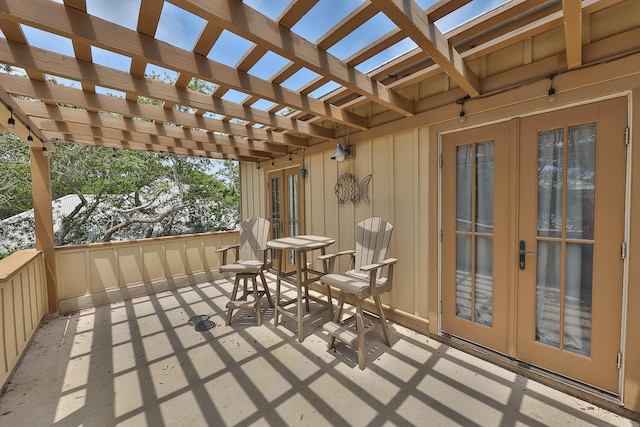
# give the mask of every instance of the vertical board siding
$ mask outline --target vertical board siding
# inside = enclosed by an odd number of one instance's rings
[[[44,271],[44,256],[36,250],[19,251],[2,261],[0,269],[2,276],[0,280],[0,330],[3,334],[0,338],[0,388],[4,387],[27,346],[45,313],[46,287]]]
[[[416,202],[414,208],[414,216],[415,242],[416,252],[414,266],[414,276],[417,282],[414,288],[415,294],[415,313],[428,313],[429,305],[429,266],[436,270],[438,266],[437,251],[432,254],[429,251],[429,243],[428,234],[431,212],[429,208],[429,177],[430,172],[429,139],[429,129],[416,129],[418,143],[416,144],[417,154],[414,159],[417,185],[416,192]],[[434,287],[437,288],[437,282],[432,282]],[[431,197],[436,197],[434,193]]]
[[[307,230],[313,230],[320,235],[325,235],[326,225],[325,221],[326,215],[326,207],[323,201],[323,197],[318,198],[317,194],[323,194],[324,190],[324,173],[314,173],[311,171],[320,171],[322,168],[322,159],[319,155],[308,158],[306,163],[308,171],[304,184],[307,188],[305,192],[305,201],[307,209],[305,211],[307,217],[305,223],[308,229],[304,232],[310,232]]]
[[[150,282],[163,279],[166,277],[164,263],[164,248],[162,244],[163,243],[156,242],[152,243],[145,243],[142,245],[143,251],[143,260],[144,282]]]
[[[4,384],[6,380],[5,376],[8,374],[9,365],[7,359],[7,346],[6,342],[7,336],[5,328],[7,322],[5,318],[6,314],[4,307],[5,295],[4,287],[0,287],[0,308],[2,308],[0,315],[0,330],[2,333],[2,340],[0,340],[0,370],[3,374],[3,379],[2,384]]]
[[[187,271],[185,263],[184,248],[184,244],[181,242],[176,242],[173,241],[167,242],[164,246],[165,254],[165,278],[179,277],[185,275]]]
[[[118,271],[118,283],[142,283],[143,279],[142,256],[142,250],[140,246],[134,246],[130,247],[117,247]]]
[[[415,253],[415,240],[417,232],[415,228],[415,206],[418,194],[415,184],[417,173],[414,167],[414,159],[417,155],[417,144],[412,144],[416,134],[412,131],[406,133],[395,135],[393,141],[393,168],[394,172],[393,187],[393,224],[405,224],[405,226],[395,228],[395,245],[391,248],[395,258],[399,259],[397,270],[396,283],[416,283],[413,265],[405,265],[404,261],[412,258]],[[406,311],[413,313],[415,309],[415,293],[413,287],[401,286],[394,286],[391,296],[394,305],[401,306]]]
[[[118,280],[115,267],[115,252],[113,248],[108,248],[90,252],[90,288],[92,293],[104,292],[104,291],[116,288]]]
[[[75,295],[82,295],[89,292],[90,280],[88,274],[88,254],[84,251],[76,251],[72,252],[67,252],[65,257],[56,257],[58,279],[57,282],[59,298],[63,299]],[[61,282],[66,285],[61,286]]]
[[[98,294],[151,282],[167,280],[193,274],[216,270],[220,264],[219,256],[214,251],[223,246],[238,243],[238,231],[231,231],[159,238],[56,248],[56,254],[59,294],[61,299],[73,298],[93,294]]]
[[[336,239],[336,243],[328,248],[328,252],[355,248],[355,228],[357,223],[369,217],[381,217],[389,221],[395,227],[387,255],[399,259],[395,274],[394,287],[390,295],[385,295],[382,301],[394,308],[426,319],[428,315],[427,263],[428,249],[428,186],[429,132],[425,127],[409,131],[359,142],[355,146],[355,155],[341,164],[329,159],[335,149],[335,144],[326,144],[323,151],[315,149],[305,153],[304,163],[309,173],[303,182],[305,186],[305,233],[329,236]],[[260,182],[261,188],[243,186],[241,195],[243,211],[253,216],[268,216],[268,201],[247,192],[266,194],[265,170],[241,164],[241,182]],[[342,173],[353,173],[360,182],[370,174],[372,175],[368,190],[369,205],[363,200],[356,204],[348,201],[340,205],[333,189]],[[342,256],[335,269],[348,269],[348,260]],[[314,268],[321,268],[320,264],[313,258]]]
[[[8,368],[11,369],[11,362],[19,355],[16,333],[17,315],[14,309],[14,302],[15,298],[14,293],[14,285],[13,280],[3,285],[3,296],[4,340],[3,344],[7,360],[9,364]]]

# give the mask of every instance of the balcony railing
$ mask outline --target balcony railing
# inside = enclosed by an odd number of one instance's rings
[[[59,247],[55,248],[57,289],[59,304],[59,312],[64,313],[148,294],[217,278],[219,262],[215,249],[238,242],[238,231],[229,231],[83,245]],[[4,386],[26,348],[31,337],[47,312],[47,290],[44,255],[39,251],[30,249],[19,251],[0,261],[0,329],[2,333],[0,341],[0,389]]]
[[[2,388],[24,352],[33,334],[39,326],[41,320],[46,313],[47,290],[46,285],[44,257],[42,253],[33,249],[19,251],[0,261],[0,388]]]

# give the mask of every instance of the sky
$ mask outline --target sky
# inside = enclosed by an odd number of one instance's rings
[[[162,11],[157,31],[156,38],[183,49],[191,50],[206,22],[201,18],[183,10],[166,1]],[[362,4],[366,0],[321,0],[291,30],[314,43],[344,17]],[[395,28],[394,24],[380,12],[359,28],[329,49],[329,53],[342,60],[349,57],[373,41]],[[136,29],[141,0],[87,0],[87,10],[91,14],[130,29]],[[233,67],[254,44],[225,30],[206,57],[229,66]],[[504,3],[509,0],[474,0],[434,24],[444,33],[467,21]],[[74,56],[71,40],[23,25],[23,30],[30,45],[44,47],[64,55]],[[356,66],[359,71],[366,73],[416,47],[411,40],[405,39],[368,60]],[[290,61],[270,51],[250,69],[249,73],[266,80],[270,79]],[[94,63],[129,72],[130,59],[119,54],[94,47],[92,52]],[[244,0],[245,4],[275,20],[290,2],[283,0]],[[314,71],[303,68],[281,84],[295,91],[318,76]],[[150,64],[145,72],[175,78],[177,73]],[[318,98],[338,87],[334,82],[330,82],[309,95]],[[229,91],[222,98],[240,103],[248,96],[237,91]],[[274,104],[269,101],[262,100],[251,106],[255,108],[268,109]],[[79,88],[81,84],[57,76],[53,76],[61,83]],[[437,0],[416,0],[424,10]],[[106,88],[96,88],[99,93],[116,92]],[[61,4],[63,0],[51,0]]]

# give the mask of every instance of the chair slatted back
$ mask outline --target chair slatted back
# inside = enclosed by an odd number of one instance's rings
[[[361,266],[382,262],[385,259],[389,243],[392,235],[393,225],[381,218],[374,217],[366,219],[358,223],[356,230],[355,267],[355,272],[359,273]]]
[[[263,260],[263,251],[265,250],[269,235],[270,230],[269,225],[269,221],[263,218],[252,218],[244,220],[240,224],[240,238],[239,259],[244,261],[257,260]]]

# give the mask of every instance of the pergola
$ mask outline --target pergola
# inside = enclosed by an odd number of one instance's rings
[[[192,49],[183,49],[155,37],[165,0],[141,0],[136,29],[130,29],[89,14],[87,0],[40,1],[2,0],[0,4],[0,28],[6,38],[0,40],[0,62],[24,70],[28,77],[0,73],[1,124],[5,125],[11,114],[18,120],[15,132],[25,141],[30,133],[51,151],[57,141],[253,162],[264,161],[306,148],[437,108],[486,96],[518,85],[634,52],[640,47],[639,29],[622,27],[602,40],[583,40],[582,27],[591,15],[623,0],[512,0],[444,34],[434,22],[474,2],[467,0],[441,0],[424,9],[414,0],[366,0],[317,40],[307,40],[291,29],[320,2],[316,0],[292,0],[274,20],[238,0],[173,0],[169,3],[204,20],[203,28]],[[501,49],[521,44],[551,31],[564,31],[566,49],[537,62],[532,52],[528,67],[493,78],[485,78],[484,59]],[[344,59],[330,54],[331,47],[381,13],[396,27]],[[219,62],[210,53],[224,31],[238,37],[251,46],[234,67]],[[73,57],[30,44],[24,32],[25,25],[67,39],[73,44]],[[285,65],[268,79],[251,74],[253,65],[270,53],[285,59]],[[402,42],[416,47],[363,73],[358,66]],[[93,62],[95,47],[129,58],[130,70],[120,70]],[[148,63],[176,73],[175,85],[144,77]],[[295,90],[282,83],[303,69],[314,77]],[[212,93],[205,94],[186,89],[193,78],[214,84]],[[78,82],[81,89],[50,83],[46,76],[60,77]],[[223,96],[232,89],[247,96],[239,102],[232,102]],[[320,96],[311,94],[329,82],[335,89]],[[141,96],[160,101],[161,106],[138,103]],[[103,88],[125,96],[108,96],[96,88]],[[258,101],[269,101],[269,108],[257,108]]]
[[[595,258],[598,266],[615,263],[616,278],[599,279],[598,295],[613,294],[607,305],[590,307],[600,337],[609,335],[615,343],[606,346],[607,385],[602,400],[637,413],[640,407],[640,341],[633,326],[640,323],[637,250],[640,232],[635,219],[640,201],[637,179],[640,151],[632,150],[640,121],[640,0],[510,0],[495,2],[475,0],[293,0],[277,2],[254,0],[0,0],[0,123],[29,145],[37,248],[20,251],[3,260],[1,307],[6,343],[0,354],[6,381],[44,315],[57,312],[62,301],[74,310],[88,302],[97,306],[113,296],[131,295],[200,277],[208,278],[217,265],[214,251],[236,237],[235,232],[208,233],[54,248],[48,154],[59,142],[239,161],[241,208],[244,217],[264,216],[273,204],[272,180],[296,177],[295,204],[302,206],[303,233],[335,237],[340,250],[351,238],[356,220],[364,216],[388,216],[395,223],[393,256],[401,260],[403,280],[389,300],[390,321],[448,340],[459,335],[442,327],[444,271],[457,275],[454,246],[457,236],[445,227],[457,220],[456,193],[456,148],[483,132],[500,132],[500,189],[493,204],[500,207],[501,246],[495,259],[502,267],[502,314],[499,349],[486,347],[521,363],[600,387],[568,369],[582,353],[561,360],[562,366],[521,357],[518,339],[525,328],[537,345],[534,326],[518,324],[535,302],[537,281],[524,271],[522,258],[539,252],[524,250],[522,229],[536,239],[535,207],[520,201],[535,198],[533,186],[538,184],[534,141],[543,127],[526,124],[554,117],[583,120],[581,113],[590,107],[607,112],[596,121],[613,127],[599,127],[598,176],[617,176],[599,194],[617,193],[598,205],[600,234],[614,237]],[[367,180],[376,172],[370,205],[341,204],[334,196],[336,180],[350,172]],[[193,25],[194,38],[186,42],[164,32],[167,20],[178,15]],[[337,143],[358,146],[358,157],[342,164],[329,159]],[[334,6],[334,22],[315,34],[307,28],[324,23],[316,12]],[[106,15],[95,5],[130,8]],[[477,178],[469,178],[469,204],[479,197],[472,189]],[[556,386],[573,387],[554,377],[548,381]],[[583,240],[562,237],[567,246]],[[467,343],[485,344],[459,334]],[[446,300],[455,309],[455,293]],[[599,307],[615,307],[611,316]]]

